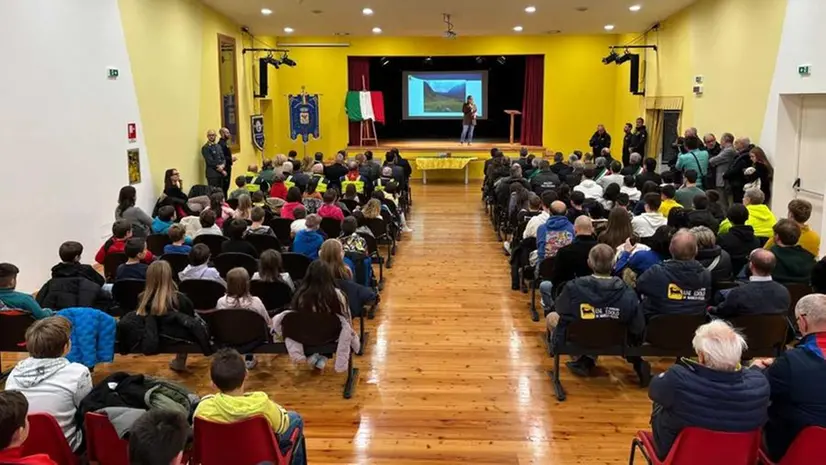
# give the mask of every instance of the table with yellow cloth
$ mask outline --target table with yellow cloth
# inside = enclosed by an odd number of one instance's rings
[[[468,174],[470,162],[476,159],[475,157],[450,157],[446,158],[432,157],[421,157],[416,159],[416,166],[422,173],[423,184],[427,184],[427,170],[449,170],[464,169],[464,183],[468,185]]]

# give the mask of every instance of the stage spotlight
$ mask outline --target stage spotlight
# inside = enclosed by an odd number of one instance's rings
[[[624,54],[623,55],[616,58],[616,65],[620,65],[630,60],[631,58],[631,54],[626,50]]]
[[[497,60],[496,60],[498,64],[503,65],[506,63],[506,58],[505,56],[502,56],[498,57]]]
[[[483,57],[479,56],[478,55],[475,59],[476,63],[480,65],[482,65],[484,63],[485,59]]]
[[[281,59],[281,63],[290,67],[292,67],[296,66],[296,62],[293,60],[287,57],[286,53]]]
[[[390,63],[390,59],[386,57],[382,57],[380,60],[380,65],[383,67],[385,67],[389,65]]]
[[[263,60],[267,63],[273,66],[277,69],[281,68],[280,67],[281,62],[271,56],[268,56]]]
[[[612,63],[616,61],[618,57],[617,53],[613,50],[612,49],[608,56],[602,59],[603,64],[607,65]]]
[[[429,66],[433,64],[433,60],[432,57],[428,57],[424,58],[423,63],[428,66]]]

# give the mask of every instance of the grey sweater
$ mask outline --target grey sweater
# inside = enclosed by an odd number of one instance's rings
[[[146,237],[151,233],[152,218],[136,206],[132,206],[121,212],[116,208],[115,215],[115,219],[125,219],[131,223],[132,227],[133,236],[138,237]]]

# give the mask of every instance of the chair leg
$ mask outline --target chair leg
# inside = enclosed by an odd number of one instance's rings
[[[346,399],[350,399],[355,388],[355,386],[358,376],[359,371],[358,368],[353,367],[353,358],[351,353],[348,364],[348,375],[344,386],[343,393],[343,397]]]
[[[390,241],[389,243],[388,241],[387,256],[387,268],[390,269],[392,268],[393,257],[392,252],[392,241]]]
[[[636,451],[638,447],[643,457],[649,465],[652,465],[652,461],[650,457],[648,457],[644,448],[640,441],[635,437],[632,441],[631,450],[629,458],[629,465],[633,465],[635,460]]]
[[[359,319],[360,344],[359,351],[355,354],[362,356],[364,352],[364,348],[366,344],[367,338],[369,334],[365,332],[365,328],[364,315],[365,311],[362,309]]]
[[[561,402],[566,400],[566,394],[559,377],[560,369],[560,355],[555,353],[554,358],[554,370],[548,373],[551,377],[553,386],[557,399]]]
[[[536,322],[540,321],[536,307],[536,290],[538,283],[536,280],[533,280],[531,284],[531,298],[530,309],[531,317],[532,321]]]

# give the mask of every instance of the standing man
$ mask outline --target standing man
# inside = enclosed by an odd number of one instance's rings
[[[708,133],[704,135],[703,139],[706,150],[712,157],[720,154],[722,149],[720,143],[717,142],[716,136],[712,133]]]
[[[640,154],[641,158],[645,160],[645,154],[648,137],[647,129],[644,123],[644,119],[640,117],[636,119],[636,125],[630,148],[630,152]]]
[[[630,160],[631,146],[633,142],[632,126],[631,123],[626,123],[624,126],[624,133],[622,151],[622,161],[623,167],[629,166]]]
[[[722,133],[720,141],[721,151],[716,155],[712,155],[709,161],[710,168],[715,174],[715,188],[722,190],[720,198],[723,207],[727,208],[730,203],[730,198],[732,194],[730,184],[724,179],[724,175],[730,166],[738,156],[737,151],[733,148],[734,136],[730,133]]]
[[[472,141],[476,122],[477,109],[472,96],[468,96],[467,100],[462,109],[463,115],[463,128],[460,140],[460,145],[466,142],[470,145]]]
[[[205,161],[205,172],[208,186],[224,190],[224,178],[229,179],[225,167],[226,161],[222,149],[220,145],[216,143],[216,134],[214,130],[207,130],[207,142],[202,148],[201,153]]]
[[[597,131],[594,133],[589,142],[589,146],[592,150],[592,152],[595,156],[599,156],[604,148],[611,148],[611,137],[606,131],[603,124],[599,124],[597,127]]]
[[[223,184],[222,188],[226,197],[232,174],[232,165],[234,161],[237,161],[237,156],[234,156],[231,151],[230,144],[231,135],[229,129],[224,127],[219,130],[219,134],[220,138],[218,144],[221,148],[225,163],[225,171],[226,173],[223,179]]]

